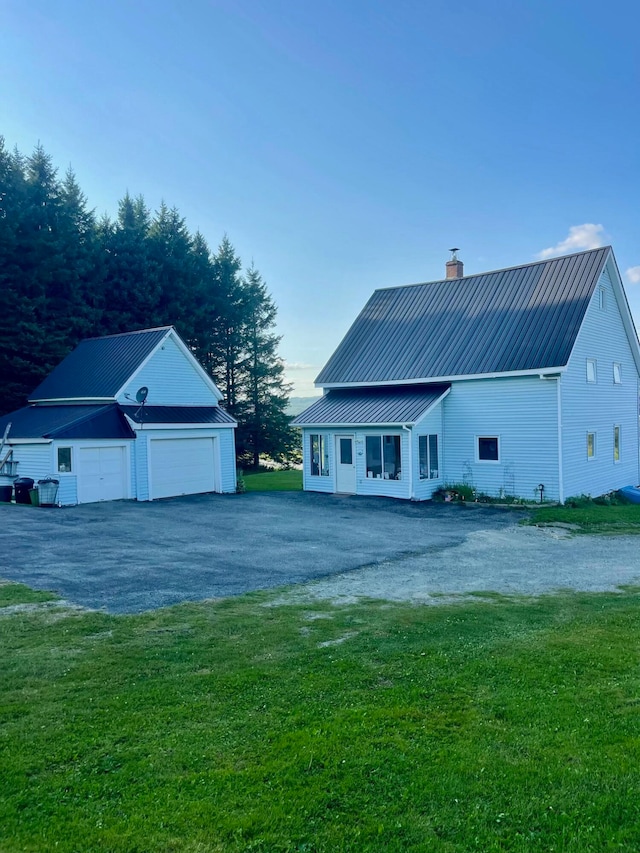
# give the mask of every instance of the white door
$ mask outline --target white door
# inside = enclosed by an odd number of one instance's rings
[[[182,495],[216,491],[215,472],[214,439],[210,437],[200,438],[154,439],[150,441],[150,490],[152,499]]]
[[[125,454],[125,448],[121,446],[105,447],[79,448],[78,495],[79,503],[118,500],[126,497]]]
[[[356,493],[356,472],[354,448],[354,437],[350,435],[338,435],[335,440],[336,442],[336,491],[343,493]]]

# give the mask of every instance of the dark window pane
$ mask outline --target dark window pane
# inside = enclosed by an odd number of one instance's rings
[[[366,436],[366,462],[367,476],[382,476],[381,438],[378,436]]]
[[[320,449],[319,434],[310,434],[310,469],[311,475],[316,476],[320,475]]]
[[[439,477],[438,447],[437,435],[429,435],[429,477],[434,479]]]
[[[428,442],[427,441],[428,437],[423,435],[424,436],[419,436],[419,461],[420,479],[424,479],[429,478]]]
[[[478,437],[478,459],[484,461],[498,461],[498,437]]]
[[[353,461],[353,453],[352,438],[340,438],[340,464],[352,465]]]
[[[392,435],[390,436],[383,436],[384,472],[384,476],[389,479],[398,479],[401,467],[400,450],[400,435]]]

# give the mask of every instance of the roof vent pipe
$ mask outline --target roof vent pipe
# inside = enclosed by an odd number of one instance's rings
[[[457,257],[458,248],[451,248],[451,259],[446,264],[446,279],[463,278],[463,264]]]

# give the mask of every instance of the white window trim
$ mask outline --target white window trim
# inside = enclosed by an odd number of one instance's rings
[[[613,382],[616,386],[622,384],[622,364],[618,362],[613,362]]]
[[[586,358],[586,379],[587,383],[592,384],[597,384],[597,359],[593,358]],[[589,379],[589,368],[591,364],[593,367],[593,379]]]
[[[501,464],[501,436],[498,434],[493,434],[483,433],[475,435],[475,462],[482,465],[486,464],[493,465]],[[480,459],[479,454],[479,439],[484,438],[496,439],[498,444],[498,460],[492,460]]]
[[[597,457],[598,447],[597,430],[588,429],[586,433],[586,454],[588,462],[594,461]],[[589,435],[593,435],[593,444],[594,452],[592,456],[589,456],[588,451],[588,439]]]
[[[59,445],[56,449],[55,458],[57,475],[64,476],[68,476],[75,473],[74,470],[74,450],[73,446],[69,445]],[[59,451],[63,449],[69,449],[70,453],[70,471],[61,471],[59,467]]]
[[[606,291],[604,287],[599,287],[599,309],[604,311],[606,308]]]
[[[616,465],[621,463],[622,454],[621,427],[619,424],[615,424],[613,432],[613,463]],[[618,432],[618,459],[615,458],[615,441],[616,429]]]
[[[422,433],[417,436],[418,440],[418,472],[420,481],[439,480],[442,478],[440,461],[441,457],[440,445],[441,441],[439,433],[435,432],[430,433]],[[431,464],[431,456],[429,446],[429,438],[435,435],[437,444],[436,443],[438,460],[438,475],[435,477],[431,476],[432,469]],[[427,465],[428,475],[423,476],[421,473],[420,450],[420,439],[426,438],[428,466]]]

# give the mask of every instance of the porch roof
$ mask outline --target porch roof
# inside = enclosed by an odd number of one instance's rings
[[[451,384],[427,384],[418,386],[382,387],[331,390],[311,406],[295,418],[292,425],[300,427],[317,426],[317,427],[393,425],[412,425],[422,418],[427,411],[449,391]]]

